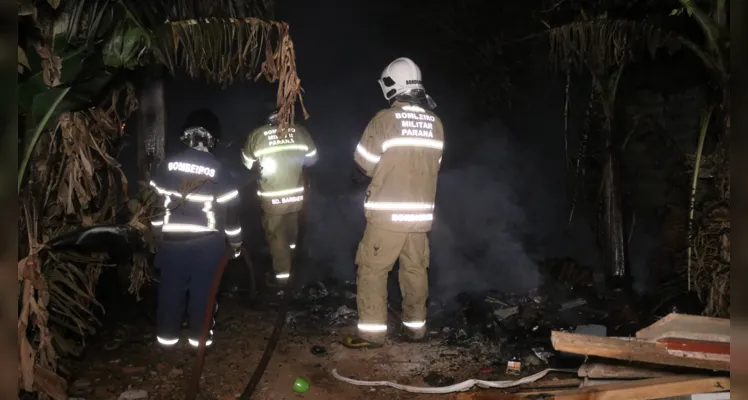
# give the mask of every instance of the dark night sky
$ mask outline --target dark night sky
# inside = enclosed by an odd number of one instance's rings
[[[310,217],[308,240],[314,262],[310,276],[317,278],[327,275],[348,279],[355,278],[354,253],[364,227],[363,208],[363,188],[351,184],[352,154],[364,128],[376,111],[388,106],[376,81],[385,65],[401,55],[413,58],[421,66],[427,91],[435,98],[446,132],[445,154],[437,196],[437,216],[432,234],[432,290],[448,297],[464,290],[519,290],[537,285],[537,260],[552,256],[572,256],[585,263],[597,263],[594,239],[585,220],[579,219],[570,235],[565,230],[569,208],[563,170],[563,79],[549,74],[523,83],[513,112],[504,116],[511,129],[498,118],[478,122],[467,118],[471,100],[463,89],[465,77],[445,75],[432,67],[446,60],[424,54],[429,27],[395,25],[387,16],[398,6],[384,3],[368,4],[364,2],[309,0],[294,2],[294,9],[281,2],[276,9],[276,18],[289,23],[295,44],[298,70],[306,93],[303,98],[312,118],[305,122],[319,147],[320,160],[312,172],[312,192],[309,196]],[[239,151],[248,133],[263,122],[275,99],[274,87],[264,83],[239,83],[224,90],[198,81],[171,79],[166,86],[168,143],[189,111],[208,106],[222,120],[224,136],[217,155],[241,171]],[[406,35],[423,35],[422,45],[411,36],[405,41]],[[255,230],[245,228],[245,232],[261,233],[255,223]]]

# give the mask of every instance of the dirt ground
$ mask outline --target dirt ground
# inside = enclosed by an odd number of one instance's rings
[[[435,372],[458,381],[471,378],[491,380],[508,379],[495,367],[496,373],[486,373],[485,369],[491,362],[479,351],[444,346],[434,342],[414,344],[391,341],[384,348],[369,350],[349,350],[339,343],[344,335],[353,331],[352,324],[325,334],[301,331],[292,325],[287,325],[253,398],[260,399],[425,399],[448,398],[444,395],[420,395],[389,388],[355,386],[335,379],[330,373],[335,367],[342,376],[365,380],[387,380],[399,383],[426,386],[423,377]],[[85,358],[78,364],[70,383],[70,396],[92,400],[116,399],[125,390],[145,390],[151,399],[183,399],[187,379],[190,375],[196,352],[183,340],[174,348],[166,350],[156,344],[152,326],[141,323],[130,326],[123,324],[100,335],[100,343],[91,344]],[[215,342],[207,354],[201,385],[201,399],[232,399],[241,393],[261,356],[277,314],[272,310],[255,310],[229,301],[223,303],[217,319]],[[295,393],[292,388],[295,377],[304,377],[311,383],[307,393]],[[323,346],[328,353],[320,356],[311,353],[312,346]]]

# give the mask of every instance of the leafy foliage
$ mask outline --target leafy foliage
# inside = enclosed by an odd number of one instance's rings
[[[45,251],[44,244],[50,239],[72,231],[81,227],[115,223],[120,198],[127,183],[119,164],[110,156],[122,135],[121,123],[137,106],[133,87],[128,85],[114,91],[102,106],[84,111],[66,112],[59,116],[56,128],[45,132],[36,147],[29,175],[31,183],[25,188],[22,204],[21,228],[27,239],[21,250],[29,255],[19,262],[19,281],[23,281],[20,304],[18,345],[27,350],[21,353],[24,390],[38,390],[57,399],[64,393],[63,380],[34,380],[39,370],[52,377],[56,372],[58,354],[79,354],[83,335],[95,331],[95,315],[90,307],[95,303],[95,286],[105,262],[104,256],[84,257],[73,254],[58,254]]]
[[[603,71],[630,63],[641,51],[648,51],[652,57],[665,40],[659,28],[645,22],[626,20],[596,19],[592,20],[574,22],[550,29],[548,33],[550,44],[550,59],[553,66],[560,69],[573,68],[577,70],[590,68],[594,71]]]
[[[600,148],[606,157],[617,150],[610,144],[626,143],[629,137],[613,140],[616,89],[621,84],[623,67],[663,47],[672,52],[685,50],[698,57],[711,78],[708,102],[717,107],[717,133],[718,148],[712,155],[704,155],[702,165],[716,177],[705,184],[699,179],[698,196],[710,200],[695,202],[698,208],[692,221],[684,218],[670,227],[681,232],[680,245],[686,248],[685,237],[690,237],[689,264],[673,266],[683,277],[679,291],[695,290],[706,304],[705,314],[729,316],[729,223],[720,216],[729,211],[729,189],[725,189],[724,182],[729,180],[730,97],[729,92],[730,68],[729,3],[725,0],[541,0],[545,5],[539,8],[535,2],[497,2],[487,5],[469,2],[447,2],[437,10],[422,6],[427,19],[439,21],[433,35],[439,45],[432,50],[457,70],[456,76],[478,83],[471,85],[477,106],[491,113],[504,104],[513,80],[521,79],[526,70],[542,63],[533,58],[538,54],[548,54],[551,68],[564,72],[567,81],[565,113],[568,124],[569,92],[573,72],[577,78],[580,71],[592,76],[593,87],[580,142],[579,156],[576,161],[574,185],[579,186],[579,178],[586,176],[585,165],[595,152],[587,149]],[[512,18],[496,21],[503,8],[524,3],[524,12],[511,12]],[[600,185],[595,182],[591,193],[601,193]],[[589,147],[593,139],[601,143]],[[694,142],[700,132],[693,132]],[[572,209],[577,196],[575,188]],[[693,278],[686,284],[686,275]],[[693,173],[699,175],[697,164]]]
[[[51,239],[82,227],[113,223],[123,204],[127,204],[132,226],[146,233],[154,198],[150,191],[128,201],[126,191],[127,181],[113,155],[117,152],[126,119],[138,107],[134,86],[122,83],[121,72],[143,65],[159,64],[171,70],[184,69],[191,76],[226,85],[237,79],[258,79],[261,75],[271,82],[277,82],[281,125],[286,126],[294,117],[294,106],[302,91],[296,71],[295,55],[287,24],[272,21],[272,2],[268,0],[143,1],[135,0],[19,0],[18,94],[20,129],[19,142],[25,150],[18,181],[22,212],[19,228],[27,239],[20,244],[19,254],[28,254],[18,263],[20,378],[24,390],[39,392],[41,398],[66,399],[65,381],[57,375],[58,356],[79,353],[86,335],[95,331],[95,287],[102,269],[107,267],[104,256],[83,257],[75,254],[52,253],[44,245]],[[150,278],[145,256],[135,255],[130,275],[130,292],[137,295],[141,285]]]

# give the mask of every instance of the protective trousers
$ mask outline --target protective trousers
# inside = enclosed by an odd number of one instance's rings
[[[289,273],[291,268],[292,250],[295,249],[298,230],[298,223],[299,213],[297,212],[282,214],[273,214],[265,213],[263,217],[263,225],[272,258],[272,264],[275,275],[278,280],[285,280],[289,277]]]
[[[158,289],[157,322],[157,338],[159,343],[166,346],[175,345],[178,341],[186,303],[189,322],[189,342],[195,347],[200,336],[205,310],[210,294],[210,289],[219,263],[224,253],[226,239],[222,232],[193,239],[173,241],[165,240],[160,246],[155,257],[155,266],[162,272]],[[212,326],[207,343],[212,343]]]
[[[425,332],[426,302],[428,295],[428,276],[427,271],[430,253],[427,233],[413,233],[389,231],[371,225],[367,225],[363,238],[359,245],[356,257],[358,267],[357,286],[357,304],[359,316],[358,330],[360,338],[381,344],[385,341],[387,325],[387,278],[395,263],[399,258],[399,282],[402,295],[402,322],[412,336],[422,337]]]

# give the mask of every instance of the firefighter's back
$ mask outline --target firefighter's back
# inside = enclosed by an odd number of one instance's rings
[[[165,200],[163,226],[162,230],[164,234],[171,233],[188,233],[211,232],[221,230],[225,223],[225,205],[230,201],[238,197],[238,192],[233,185],[227,171],[222,167],[222,163],[211,153],[188,148],[183,151],[167,158],[160,167],[151,184],[163,195]],[[165,240],[172,238],[176,235],[166,235]]]
[[[243,159],[246,166],[251,169],[255,162],[260,163],[260,178],[258,182],[258,194],[261,198],[261,204],[266,213],[283,214],[299,211],[303,197],[302,171],[305,164],[309,159],[316,156],[316,149],[308,131],[302,125],[294,125],[284,134],[279,133],[276,125],[268,124],[254,130],[250,135],[243,150]]]
[[[376,141],[381,148],[381,157],[374,170],[365,205],[368,221],[394,231],[427,232],[431,228],[438,173],[442,156],[444,133],[441,121],[433,112],[418,106],[396,102],[392,107],[381,111],[375,118],[379,119],[381,140]]]

